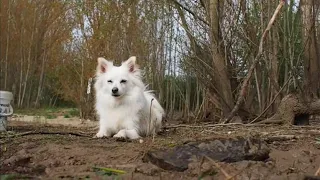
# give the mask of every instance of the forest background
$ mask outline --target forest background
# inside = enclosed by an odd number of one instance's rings
[[[267,117],[275,113],[279,106],[282,98],[289,94],[303,94],[305,99],[311,101],[319,98],[320,80],[320,51],[319,47],[320,29],[319,0],[287,0],[278,15],[272,27],[263,42],[263,49],[258,57],[260,39],[280,1],[270,0],[163,0],[159,1],[145,0],[132,0],[128,1],[112,0],[1,0],[0,61],[0,89],[10,91],[14,94],[13,107],[17,109],[64,107],[74,107],[78,109],[80,118],[94,119],[94,93],[87,94],[88,80],[94,76],[97,57],[102,56],[119,64],[131,56],[137,56],[138,64],[143,68],[144,80],[155,93],[171,119],[181,118],[189,122],[200,120],[207,120],[211,122],[217,122],[229,116],[239,97],[243,98],[236,115],[244,122],[260,116]],[[244,95],[239,91],[255,59],[257,62]]]

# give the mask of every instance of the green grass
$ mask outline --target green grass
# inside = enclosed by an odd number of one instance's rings
[[[64,118],[71,118],[70,114],[66,114],[65,113]]]
[[[28,115],[31,116],[43,116],[47,118],[48,119],[53,119],[58,117],[59,116],[64,116],[64,118],[78,117],[79,115],[80,114],[78,109],[76,108],[40,108],[38,109],[32,108],[28,109],[14,109],[14,114]]]
[[[33,179],[30,177],[25,175],[15,174],[2,174],[4,175],[0,175],[0,180],[8,180],[23,179]]]
[[[105,177],[108,176],[114,177],[111,179],[120,179],[120,176],[127,173],[126,172],[126,171],[115,169],[110,168],[98,167],[92,167],[93,169],[93,171],[95,171],[97,175]]]
[[[57,118],[57,116],[49,114],[45,116],[47,120],[48,119],[53,119]]]
[[[16,114],[20,114],[34,116],[44,116],[51,113],[57,113],[63,110],[62,108],[37,108],[39,109],[34,108],[31,108],[27,109],[14,109],[14,113]]]
[[[69,111],[69,115],[72,117],[79,116],[80,114],[79,110],[77,108],[73,108]]]
[[[71,109],[70,109],[64,114],[64,118],[79,117],[80,113],[78,109],[74,108]]]

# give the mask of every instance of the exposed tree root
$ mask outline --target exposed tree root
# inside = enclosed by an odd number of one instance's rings
[[[303,98],[297,95],[293,94],[289,94],[282,99],[278,109],[276,113],[271,117],[267,119],[261,121],[256,124],[278,124],[299,125],[309,125],[309,119],[311,115],[316,114],[320,114],[320,99],[317,99],[310,102],[306,102]]]

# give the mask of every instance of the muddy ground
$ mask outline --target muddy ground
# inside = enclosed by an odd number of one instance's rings
[[[225,179],[228,175],[237,179],[248,179],[252,180],[259,179],[302,179],[307,175],[314,175],[320,166],[320,143],[315,139],[320,137],[320,126],[308,126],[304,127],[290,126],[255,126],[233,125],[224,126],[220,125],[212,126],[205,125],[197,126],[191,125],[167,129],[157,136],[135,141],[125,142],[112,139],[98,139],[92,138],[96,132],[96,127],[82,123],[76,125],[53,123],[44,123],[13,120],[9,122],[9,132],[0,134],[0,172],[2,180],[8,178],[18,179],[24,177],[31,179],[57,179],[61,178],[68,179],[170,179]],[[187,142],[220,137],[258,137],[266,140],[271,149],[270,156],[265,162],[255,161],[244,161],[232,163],[219,163],[220,169],[210,161],[195,158],[186,171],[180,172],[164,170],[152,164],[141,161],[142,157],[151,150],[172,148]],[[119,174],[101,170],[94,167],[111,168],[124,171]]]

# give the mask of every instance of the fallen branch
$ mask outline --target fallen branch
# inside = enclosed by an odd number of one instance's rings
[[[284,123],[284,121],[282,120],[275,119],[269,120],[271,119],[267,119],[260,121],[255,124],[276,124],[280,125]]]
[[[70,135],[82,137],[91,137],[91,136],[83,134],[72,132],[54,132],[38,131],[29,131],[27,132],[16,134],[5,136],[0,136],[0,139],[6,138],[10,138],[19,137],[30,135]]]
[[[281,1],[275,11],[267,26],[267,27],[263,33],[263,34],[260,40],[258,53],[255,58],[250,68],[246,77],[243,82],[236,104],[229,115],[225,120],[224,123],[228,123],[235,115],[238,111],[246,95],[248,86],[253,73],[259,60],[262,55],[263,51],[263,43],[274,22],[278,14],[285,3],[285,2],[286,1],[282,0]]]
[[[294,139],[298,139],[302,137],[300,137],[295,135],[274,135],[276,136],[272,136],[263,138],[263,140],[269,143],[277,141],[277,142],[282,141],[289,141]]]
[[[267,126],[264,124],[251,124],[235,123],[229,123],[227,124],[215,124],[199,125],[194,125],[180,124],[176,125],[168,126],[163,127],[163,129],[167,129],[182,128],[202,128],[215,127],[224,126],[222,127],[229,126],[245,126],[249,127],[248,126],[252,127],[261,126]]]

